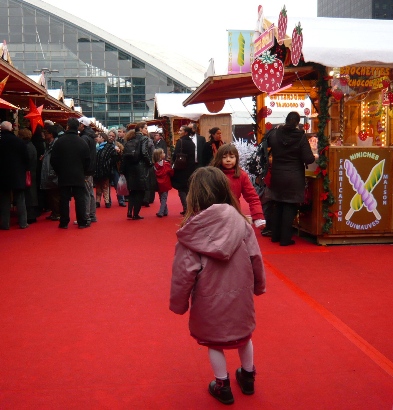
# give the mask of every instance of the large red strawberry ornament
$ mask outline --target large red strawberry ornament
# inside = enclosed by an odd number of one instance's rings
[[[256,86],[260,91],[269,93],[277,90],[280,88],[284,73],[284,69],[282,61],[276,58],[276,55],[271,55],[269,51],[266,51],[253,62],[251,72],[253,81]]]
[[[286,35],[287,25],[287,19],[288,21],[287,15],[287,11],[285,5],[284,5],[280,12],[278,22],[278,44],[282,45]]]
[[[366,141],[368,137],[368,134],[366,130],[361,130],[358,134],[359,139],[362,141]]]
[[[294,66],[296,66],[299,62],[302,53],[303,39],[302,29],[300,23],[300,21],[296,27],[295,25],[295,27],[292,34],[291,61]]]

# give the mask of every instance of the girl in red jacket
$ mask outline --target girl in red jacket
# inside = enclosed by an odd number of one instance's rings
[[[241,194],[249,206],[250,212],[253,221],[256,227],[262,226],[265,222],[263,219],[263,215],[261,203],[259,197],[246,172],[239,167],[239,154],[237,148],[231,144],[223,144],[218,150],[216,155],[211,164],[213,166],[222,170],[229,180],[230,187],[236,198],[240,201]]]
[[[169,162],[165,160],[165,155],[164,150],[160,148],[161,149],[155,149],[153,153],[153,160],[155,173],[157,181],[159,198],[160,200],[160,208],[158,213],[155,215],[160,218],[168,215],[168,209],[167,204],[168,192],[172,187],[171,181],[170,177],[174,175],[174,171],[171,166]]]

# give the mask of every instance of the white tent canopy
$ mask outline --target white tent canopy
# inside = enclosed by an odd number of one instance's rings
[[[297,17],[291,18],[291,14],[288,14],[287,36],[291,37],[293,30],[300,20],[303,31],[303,54],[305,62],[310,62],[319,63],[328,67],[341,67],[358,64],[359,65],[393,65],[393,49],[392,45],[393,31],[393,25],[391,20],[360,19],[344,18],[302,18]],[[278,15],[276,18],[269,17],[265,20],[265,24],[274,23],[277,28]]]
[[[230,114],[232,118],[232,124],[251,124],[254,122],[252,118],[253,103],[251,98],[248,97],[240,99],[227,100],[222,110],[217,113],[213,113],[209,112],[204,103],[190,105],[186,107],[183,106],[183,101],[191,95],[186,93],[179,94],[167,93],[157,93],[155,96],[155,107],[159,117],[170,117],[187,118],[194,121],[198,121],[202,115]]]

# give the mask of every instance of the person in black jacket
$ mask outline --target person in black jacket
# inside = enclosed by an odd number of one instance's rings
[[[94,191],[94,185],[93,178],[96,166],[96,142],[95,140],[96,136],[94,131],[90,126],[90,120],[86,117],[82,117],[78,119],[79,123],[78,129],[82,138],[87,144],[89,148],[90,156],[90,163],[89,167],[86,172],[85,177],[85,191],[86,215],[87,223],[89,224],[92,222],[97,222],[96,213],[96,203]]]
[[[279,242],[281,246],[287,246],[296,243],[292,239],[292,225],[298,209],[299,203],[304,202],[305,182],[305,165],[310,164],[316,160],[304,132],[297,128],[300,121],[300,115],[296,112],[290,112],[286,118],[285,125],[277,128],[276,132],[269,137],[268,144],[271,148],[272,158],[271,180],[270,184],[271,196],[274,202],[274,207],[272,225],[272,242]]]
[[[11,195],[16,206],[18,215],[18,221],[20,228],[25,228],[29,226],[27,223],[27,215],[25,202],[26,172],[29,168],[29,157],[27,148],[25,143],[12,132],[12,123],[5,121],[0,124],[1,131],[0,138],[0,229],[9,231],[10,223]]]
[[[89,146],[78,134],[79,121],[72,117],[67,120],[67,129],[64,135],[57,142],[53,147],[50,163],[58,176],[58,181],[60,192],[60,221],[59,228],[67,229],[70,220],[69,211],[69,200],[73,195],[75,200],[75,207],[77,219],[77,223],[80,229],[89,227],[86,214],[85,176],[89,169],[91,161]]]
[[[185,215],[187,208],[186,198],[188,191],[188,182],[189,178],[196,168],[195,155],[195,146],[190,136],[192,132],[192,128],[185,126],[181,126],[178,133],[180,137],[177,141],[175,147],[172,159],[174,164],[175,163],[177,155],[181,152],[187,155],[187,164],[185,169],[177,169],[174,167],[175,172],[172,178],[172,186],[178,190],[178,194],[183,208],[181,215]]]

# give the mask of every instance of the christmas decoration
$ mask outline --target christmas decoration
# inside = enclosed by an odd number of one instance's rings
[[[342,90],[338,88],[335,89],[331,91],[333,92],[331,94],[335,100],[340,101],[344,96],[344,94]]]
[[[310,124],[309,123],[305,123],[304,126],[304,130],[308,131],[310,128]]]
[[[272,124],[270,122],[266,122],[265,126],[266,130],[268,130],[272,129]]]
[[[287,27],[287,19],[288,21],[287,15],[287,11],[285,5],[284,5],[280,12],[278,22],[278,36],[277,40],[279,45],[283,44],[284,39],[285,39]]]
[[[276,55],[271,55],[269,51],[265,51],[265,52],[253,62],[251,72],[254,83],[260,91],[269,93],[279,89],[280,88],[284,73],[284,69],[282,61],[276,58]]]
[[[223,108],[225,104],[225,100],[221,100],[217,101],[205,102],[205,105],[209,112],[213,113],[217,113],[221,111]]]
[[[25,115],[24,118],[28,118],[30,121],[32,131],[33,135],[36,129],[37,125],[41,125],[43,127],[44,125],[41,114],[43,109],[43,105],[37,108],[31,99],[29,99],[29,103],[30,109],[29,114]]]
[[[310,113],[310,112],[309,108],[305,108],[304,111],[304,113],[307,117]]]
[[[390,85],[390,81],[388,80],[382,80],[382,85],[384,89],[388,88]]]
[[[302,29],[299,21],[299,23],[294,29],[292,35],[292,42],[291,61],[294,66],[297,66],[299,62],[302,52],[303,40]]]
[[[269,108],[267,108],[267,116],[271,115],[272,114],[272,110]]]
[[[368,134],[366,130],[361,130],[358,134],[359,139],[362,141],[366,141],[369,135]]]

